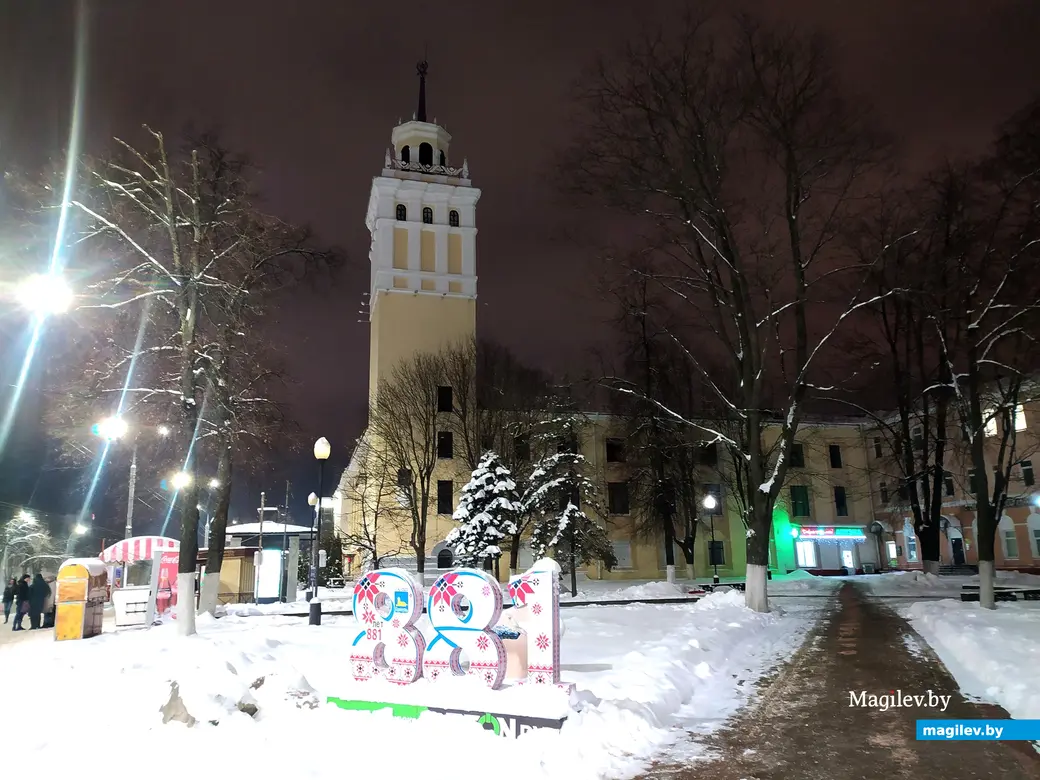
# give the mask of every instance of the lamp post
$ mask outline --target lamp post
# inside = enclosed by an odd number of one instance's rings
[[[133,437],[132,456],[128,485],[128,500],[124,534],[124,538],[129,539],[133,534],[133,515],[137,470],[138,440],[136,432]],[[94,433],[109,442],[113,442],[121,439],[126,436],[129,431],[129,424],[118,415],[104,419],[93,427]],[[169,435],[170,429],[164,425],[158,427],[157,431],[160,436],[164,438]]]
[[[709,493],[703,500],[703,505],[709,514],[711,539],[710,556],[713,569],[713,583],[718,585],[720,581],[717,569],[718,564],[717,559],[715,543],[714,518],[714,511],[718,503],[716,498]]]
[[[21,305],[41,318],[48,315],[61,314],[69,309],[73,301],[74,295],[68,284],[58,273],[39,274],[28,277],[19,287],[18,296]]]
[[[309,611],[309,625],[321,625],[321,605],[318,597],[318,573],[321,515],[323,489],[324,466],[331,453],[331,446],[328,440],[323,437],[316,440],[313,451],[315,459],[318,461],[319,471],[318,494],[314,503],[316,507],[313,530],[311,567],[312,595]]]

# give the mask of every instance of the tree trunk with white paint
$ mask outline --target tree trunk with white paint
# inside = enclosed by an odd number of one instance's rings
[[[757,612],[769,612],[767,590],[767,575],[768,567],[756,564],[748,564],[746,572],[745,603],[747,607]]]
[[[185,636],[195,635],[196,630],[194,600],[195,592],[195,572],[179,572],[177,576],[178,602],[176,613],[178,634]]]

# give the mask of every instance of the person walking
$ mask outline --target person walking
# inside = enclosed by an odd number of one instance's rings
[[[17,591],[17,581],[12,577],[3,590],[2,599],[4,615],[4,624],[8,623],[11,610]]]
[[[30,629],[38,629],[42,627],[41,619],[45,604],[47,599],[50,595],[50,587],[43,578],[42,573],[36,573],[34,578],[30,587],[29,600]]]
[[[23,619],[29,608],[30,586],[29,587],[30,575],[24,574],[18,582],[15,597],[15,618],[12,629],[15,631],[24,630],[22,623]]]

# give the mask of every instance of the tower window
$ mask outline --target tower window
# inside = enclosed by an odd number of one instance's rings
[[[401,148],[401,161],[406,164],[410,162],[410,147],[406,145]]]
[[[424,207],[422,211],[422,222],[425,224],[433,224],[433,213],[432,208],[428,207]]]
[[[398,204],[396,207],[396,219],[399,221],[407,221],[407,207],[403,204]]]
[[[451,386],[438,386],[437,391],[437,411],[440,413],[451,413],[453,410],[453,394]]]
[[[452,227],[459,227],[460,223],[459,213],[455,210],[451,210],[449,213],[449,225]]]
[[[431,144],[424,142],[419,145],[419,163],[423,165],[433,165],[433,148]]]
[[[442,150],[439,154],[439,165],[443,167],[444,166],[446,166],[446,158],[445,154]]]
[[[453,432],[449,431],[437,431],[436,443],[437,457],[440,459],[454,459],[453,436]]]

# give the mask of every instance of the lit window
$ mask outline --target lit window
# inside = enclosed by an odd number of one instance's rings
[[[903,531],[906,544],[906,558],[908,562],[918,562],[917,541],[912,524],[908,520],[905,521]]]
[[[806,540],[796,541],[796,547],[797,563],[800,568],[817,568],[815,542]]]
[[[889,561],[897,561],[897,546],[895,541],[886,541],[886,550]]]
[[[998,420],[1000,415],[994,409],[989,409],[984,412],[984,418],[988,418],[985,427],[985,434],[988,436],[996,436],[998,433]],[[1024,409],[1022,404],[1016,405],[1013,413],[1014,427],[1014,431],[1022,431],[1026,429],[1027,423]]]

